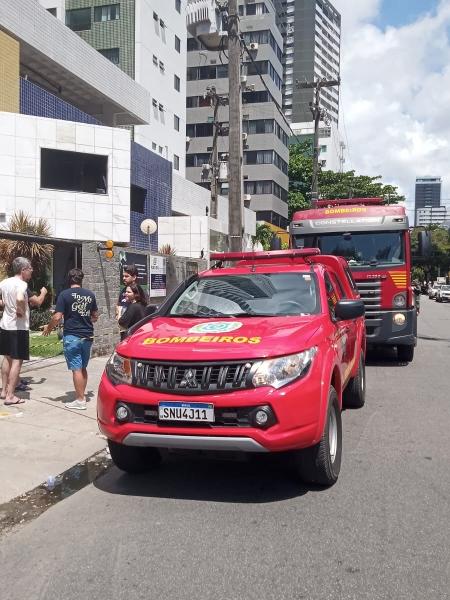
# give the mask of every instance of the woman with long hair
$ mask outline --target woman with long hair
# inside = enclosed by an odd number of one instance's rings
[[[122,330],[121,333],[121,339],[124,339],[127,330],[133,325],[145,317],[145,308],[147,304],[147,301],[145,293],[141,286],[133,282],[128,285],[125,290],[125,295],[127,302],[127,307],[124,313],[119,319],[118,323]]]

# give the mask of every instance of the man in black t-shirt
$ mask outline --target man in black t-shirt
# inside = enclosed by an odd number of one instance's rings
[[[63,348],[68,368],[72,371],[76,397],[74,401],[64,404],[68,408],[86,410],[85,392],[87,384],[87,370],[94,334],[93,323],[98,319],[98,309],[95,295],[89,290],[82,287],[82,283],[84,275],[81,270],[74,268],[68,274],[70,288],[63,291],[59,294],[55,308],[55,312],[50,322],[43,328],[43,335],[48,335],[64,317],[63,336]]]

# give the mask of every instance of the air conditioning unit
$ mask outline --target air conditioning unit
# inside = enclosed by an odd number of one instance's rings
[[[250,201],[252,197],[251,194],[244,194],[243,199],[244,197],[244,201],[248,201],[248,202]]]
[[[186,142],[188,145],[191,141],[191,138],[188,136],[186,136]]]
[[[211,169],[211,165],[207,163],[203,163],[205,164],[202,164],[202,169],[206,171],[212,170]]]
[[[257,51],[259,47],[259,44],[256,42],[251,42],[248,46],[249,50],[252,51]]]
[[[248,137],[248,134],[246,133],[242,133],[242,138],[243,142],[247,141]]]
[[[241,84],[246,84],[247,80],[247,76],[245,75],[241,75]]]

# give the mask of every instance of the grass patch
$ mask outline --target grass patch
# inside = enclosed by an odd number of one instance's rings
[[[47,357],[52,357],[60,355],[63,353],[62,341],[58,339],[57,334],[52,334],[46,337],[39,335],[32,335],[30,338],[30,356]]]

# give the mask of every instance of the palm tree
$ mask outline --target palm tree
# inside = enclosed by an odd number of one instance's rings
[[[167,243],[168,244],[164,244],[159,248],[159,252],[160,254],[169,255],[176,255],[176,249],[174,249],[171,245]]]
[[[22,256],[29,259],[33,267],[34,273],[34,280],[44,276],[51,263],[53,252],[53,245],[24,239],[0,239],[0,268],[8,272],[12,262],[17,257]],[[22,211],[18,211],[10,219],[8,224],[4,229],[14,233],[27,234],[31,237],[49,237],[51,233],[50,227],[45,218],[40,218],[35,220]]]

